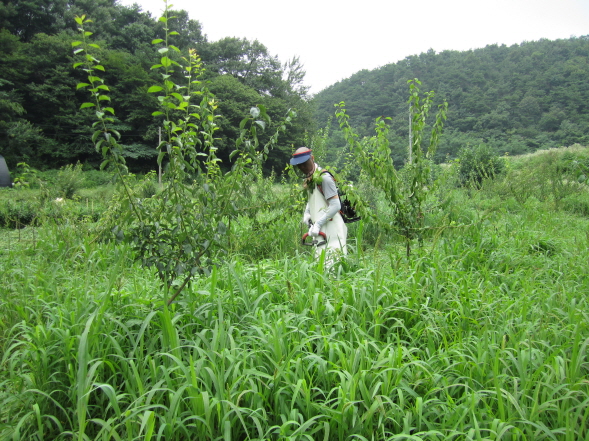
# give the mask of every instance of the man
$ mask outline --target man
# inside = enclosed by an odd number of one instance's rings
[[[316,238],[322,231],[326,236],[326,243],[316,247],[315,255],[319,256],[323,249],[327,250],[326,263],[329,268],[333,263],[333,252],[340,252],[346,255],[347,228],[340,213],[341,205],[337,187],[332,175],[328,172],[321,169],[315,162],[311,150],[306,147],[300,147],[293,154],[289,164],[298,169],[305,181],[304,186],[308,189],[309,197],[303,217],[303,224],[309,226],[308,235]]]

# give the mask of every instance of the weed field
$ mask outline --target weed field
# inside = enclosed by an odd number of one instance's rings
[[[446,192],[453,200],[444,211],[450,222],[407,255],[402,241],[375,231],[368,219],[350,229],[348,258],[327,273],[299,243],[299,218],[289,220],[267,234],[238,232],[248,239],[207,275],[201,275],[168,307],[164,301],[159,283],[154,273],[134,262],[132,249],[122,243],[96,240],[91,222],[63,222],[0,232],[0,346],[0,440],[589,440],[589,219],[577,213],[555,209],[554,201],[531,196],[523,201],[495,189],[476,191],[457,189]]]

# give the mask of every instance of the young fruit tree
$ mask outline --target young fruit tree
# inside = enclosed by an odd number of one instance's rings
[[[105,70],[93,53],[100,47],[88,39],[93,34],[85,29],[90,20],[83,16],[75,18],[81,33],[81,39],[72,43],[74,53],[84,57],[73,66],[82,69],[87,73],[87,82],[79,83],[76,89],[87,89],[92,99],[80,107],[95,110],[96,118],[92,140],[104,159],[101,167],[110,167],[115,170],[123,190],[109,216],[111,230],[119,240],[125,240],[133,244],[136,257],[144,266],[155,269],[164,289],[164,301],[169,305],[198,273],[209,273],[212,265],[222,259],[229,223],[237,214],[235,200],[240,197],[239,189],[247,185],[247,178],[257,170],[288,125],[297,114],[289,109],[284,120],[278,123],[276,132],[265,145],[260,145],[256,130],[266,128],[271,122],[264,106],[254,106],[240,124],[240,134],[231,157],[233,162],[229,171],[222,171],[216,152],[214,133],[217,129],[217,103],[214,96],[200,79],[204,69],[197,53],[193,49],[186,55],[169,42],[169,37],[178,34],[168,27],[170,6],[166,5],[163,16],[159,20],[164,24],[165,38],[153,40],[152,44],[159,46],[160,59],[151,69],[160,73],[160,82],[147,90],[158,95],[159,107],[152,115],[161,119],[164,135],[159,147],[158,164],[167,163],[166,179],[161,191],[148,198],[141,198],[129,183],[119,133],[113,129],[115,110],[110,105],[109,89],[100,75]]]
[[[344,102],[336,104],[336,117],[344,136],[361,168],[368,176],[375,187],[382,191],[391,209],[392,216],[375,220],[384,228],[399,233],[405,240],[407,256],[410,255],[412,241],[416,239],[421,241],[424,228],[424,204],[432,189],[431,171],[433,163],[432,159],[436,151],[446,118],[447,102],[440,104],[433,123],[429,140],[424,139],[428,116],[432,107],[435,94],[432,90],[423,96],[418,88],[421,84],[418,79],[409,80],[410,96],[409,100],[411,116],[411,160],[404,166],[402,178],[393,163],[388,136],[389,130],[386,120],[391,118],[378,117],[375,122],[375,136],[362,138],[350,125]]]

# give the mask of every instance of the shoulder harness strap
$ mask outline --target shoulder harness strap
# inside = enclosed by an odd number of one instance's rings
[[[327,170],[321,170],[320,173],[320,175],[327,174],[329,174],[336,183],[336,187],[337,187],[337,183],[336,178],[333,176],[334,175]],[[324,193],[322,189],[322,185],[320,184],[317,185],[317,186],[323,196]],[[339,191],[338,189],[338,193],[339,195]]]

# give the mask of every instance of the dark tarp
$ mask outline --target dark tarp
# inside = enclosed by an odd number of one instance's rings
[[[5,160],[3,156],[0,155],[0,187],[12,187],[12,182],[11,180],[9,171]]]

